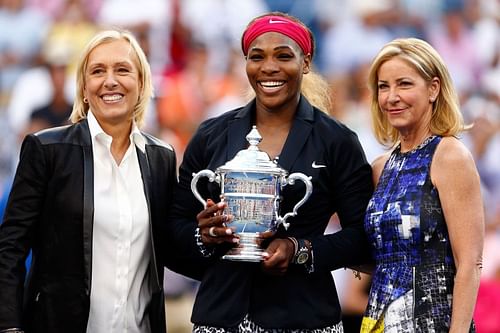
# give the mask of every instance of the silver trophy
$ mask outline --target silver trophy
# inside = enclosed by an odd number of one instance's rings
[[[238,152],[236,156],[224,165],[217,168],[215,172],[207,169],[194,173],[191,183],[191,189],[196,198],[206,207],[206,201],[202,198],[197,189],[197,183],[200,178],[207,177],[210,182],[217,182],[221,189],[221,200],[228,204],[223,214],[233,215],[234,217],[229,226],[235,229],[240,238],[239,245],[226,253],[222,258],[235,261],[242,261],[257,262],[262,260],[264,251],[259,245],[259,233],[270,232],[275,233],[280,223],[287,229],[290,225],[285,221],[290,217],[297,216],[297,211],[307,200],[312,192],[312,184],[309,177],[301,173],[293,173],[288,176],[288,172],[280,167],[276,162],[272,161],[266,153],[259,150],[258,145],[262,139],[255,125],[246,137],[250,147]],[[279,208],[281,197],[281,191],[285,186],[294,184],[297,179],[305,183],[306,190],[303,198],[295,204],[292,212],[286,213],[283,217],[279,215]]]

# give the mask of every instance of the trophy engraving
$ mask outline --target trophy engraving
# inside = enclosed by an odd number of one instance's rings
[[[247,149],[239,151],[235,157],[224,165],[217,168],[215,172],[207,169],[194,173],[191,183],[191,189],[195,197],[206,207],[206,201],[202,198],[197,189],[197,183],[200,178],[207,177],[210,182],[217,182],[221,189],[221,199],[227,203],[227,207],[224,213],[233,215],[234,219],[230,223],[231,227],[236,228],[236,232],[240,238],[239,245],[228,252],[221,258],[229,260],[257,262],[262,260],[263,251],[259,246],[259,233],[268,232],[275,232],[281,223],[287,229],[290,224],[285,221],[290,217],[297,215],[297,211],[307,200],[312,192],[312,184],[309,177],[301,173],[293,173],[288,176],[288,172],[280,167],[276,162],[271,161],[267,153],[260,151],[257,147],[262,138],[254,125],[246,138],[250,145]],[[301,180],[306,186],[304,197],[296,204],[291,212],[286,213],[282,218],[279,214],[282,187],[294,184],[296,180]]]

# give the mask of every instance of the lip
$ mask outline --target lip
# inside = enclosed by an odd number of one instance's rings
[[[386,109],[386,112],[392,114],[398,114],[403,112],[408,108],[393,108],[391,109]]]
[[[274,93],[280,90],[286,85],[286,81],[282,80],[258,80],[257,83],[261,90],[266,93]]]
[[[118,103],[122,101],[124,97],[124,94],[118,93],[106,93],[108,94],[103,94],[100,96],[101,100],[105,103],[110,104]]]

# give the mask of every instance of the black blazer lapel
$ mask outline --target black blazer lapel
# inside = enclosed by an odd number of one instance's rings
[[[252,117],[252,111],[255,107],[255,100],[249,103],[238,112],[234,119],[229,122],[228,127],[228,143],[226,161],[233,159],[238,152],[243,149],[247,148],[248,144],[246,139],[246,135],[250,132],[251,126],[253,122]]]
[[[148,208],[149,220],[149,225],[151,236],[151,242],[152,260],[150,263],[150,267],[152,275],[153,281],[154,291],[158,291],[161,290],[162,283],[160,283],[160,279],[156,267],[157,267],[156,262],[157,264],[155,249],[153,233],[152,223],[151,218],[152,220],[153,213],[151,210],[152,205],[151,201],[156,199],[151,196],[153,190],[152,173],[151,166],[148,159],[147,153],[142,151],[140,148],[136,147],[137,154],[142,177],[144,189],[145,196]]]
[[[83,120],[80,124],[81,125],[82,147],[84,164],[83,167],[84,180],[83,185],[83,245],[85,277],[86,294],[90,295],[91,286],[92,256],[92,238],[93,228],[94,198],[94,185],[93,155],[90,131],[88,125],[87,120]]]
[[[312,107],[305,98],[301,97],[298,108],[296,117],[295,118],[291,129],[286,140],[282,151],[279,157],[278,164],[287,171],[291,170],[293,165],[299,156],[299,154],[306,142],[313,128],[313,124],[314,116]]]

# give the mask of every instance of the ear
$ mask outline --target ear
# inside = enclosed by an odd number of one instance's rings
[[[311,54],[308,54],[304,56],[303,70],[303,74],[308,74],[310,72],[311,68],[312,58]]]
[[[440,92],[440,80],[438,77],[434,77],[431,81],[429,85],[429,101],[432,103],[436,100]]]

